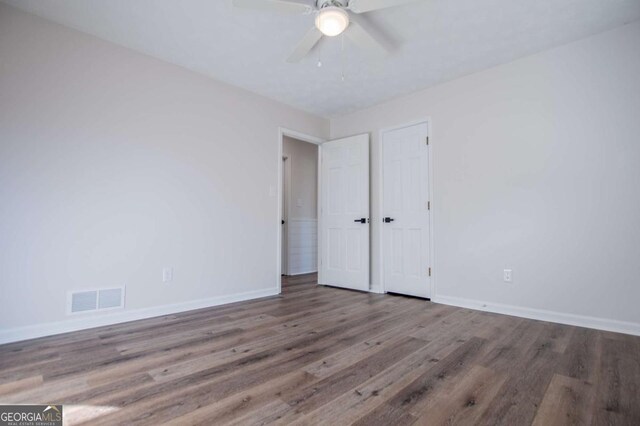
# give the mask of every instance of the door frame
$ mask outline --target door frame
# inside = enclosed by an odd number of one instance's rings
[[[430,249],[429,263],[431,268],[430,285],[430,299],[434,300],[436,296],[436,272],[434,266],[435,262],[434,237],[435,233],[434,220],[434,183],[433,160],[433,145],[434,141],[431,116],[406,123],[383,128],[378,131],[378,173],[377,173],[379,184],[377,189],[379,199],[378,208],[378,220],[382,220],[383,216],[384,200],[384,159],[383,140],[384,134],[393,131],[420,124],[427,124],[427,135],[429,138],[428,151],[429,183],[428,188],[431,207],[429,218],[429,225],[430,229],[429,238],[429,251]],[[378,224],[379,228],[378,237],[379,257],[380,293],[385,293],[384,262],[384,247],[383,228],[381,224]]]
[[[288,239],[289,232],[288,225],[290,209],[291,191],[290,187],[291,185],[291,155],[287,156],[283,154],[282,158],[283,166],[283,176],[281,185],[284,185],[284,191],[282,195],[282,202],[284,211],[281,211],[280,218],[286,222],[280,226],[281,232],[284,237],[284,242],[281,235],[281,252],[286,255],[285,259],[281,259],[281,264],[284,265],[284,270],[281,270],[281,274],[288,275],[289,269],[289,237]]]
[[[306,142],[318,145],[318,164],[320,164],[321,152],[321,144],[327,140],[324,139],[280,126],[278,129],[278,147],[277,166],[278,174],[277,197],[277,255],[276,264],[277,268],[276,285],[279,294],[281,293],[282,257],[282,225],[281,225],[283,198],[282,188],[283,176],[283,138],[286,136]],[[320,219],[320,186],[321,180],[319,166],[318,169],[318,188],[317,192],[318,200],[317,206],[318,210],[318,226]],[[318,234],[318,249],[320,246],[320,237]],[[318,266],[319,264],[320,249],[318,250]],[[289,211],[290,200],[286,207]]]

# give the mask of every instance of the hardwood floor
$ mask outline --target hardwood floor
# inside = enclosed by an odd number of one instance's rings
[[[640,338],[457,308],[399,296],[368,294],[315,285],[315,275],[284,279],[282,296],[223,306],[0,346],[0,403],[63,403],[67,424],[322,424],[390,425],[394,424],[537,425],[640,425]]]

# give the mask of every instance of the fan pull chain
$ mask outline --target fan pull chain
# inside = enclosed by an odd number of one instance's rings
[[[345,82],[345,56],[344,52],[345,48],[344,41],[344,33],[342,33],[341,38],[341,81]]]
[[[322,46],[322,42],[318,43],[318,48],[317,46],[318,54],[318,59],[317,66],[318,68],[322,67],[321,54]]]

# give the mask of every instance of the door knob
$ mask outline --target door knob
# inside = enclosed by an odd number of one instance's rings
[[[354,222],[358,222],[363,224],[367,223],[367,219],[365,218],[362,218],[354,220]]]
[[[395,219],[389,217],[385,217],[383,220],[384,223],[389,223],[395,220]]]

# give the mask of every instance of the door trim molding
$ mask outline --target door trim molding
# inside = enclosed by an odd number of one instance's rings
[[[433,300],[436,296],[436,268],[434,268],[435,260],[435,249],[434,202],[434,182],[433,159],[433,145],[434,141],[431,116],[415,120],[402,124],[380,129],[378,133],[378,170],[377,174],[378,180],[378,221],[383,217],[384,195],[383,175],[384,165],[383,138],[385,133],[420,124],[427,124],[427,135],[429,139],[428,150],[429,183],[428,188],[431,207],[429,218],[429,225],[430,229],[429,238],[429,245],[430,251],[429,261],[431,269],[430,286],[430,299]],[[380,287],[371,291],[379,293],[385,293],[384,264],[383,258],[384,252],[383,228],[381,224],[378,224],[378,233],[377,231],[379,255],[379,265]]]
[[[321,138],[284,127],[278,126],[277,161],[277,210],[276,231],[277,239],[276,246],[277,251],[276,262],[276,286],[278,290],[278,294],[281,293],[282,255],[282,240],[281,223],[283,198],[282,190],[283,172],[283,137],[286,136],[306,142],[314,144],[319,146],[318,159],[320,159],[320,152],[321,144],[326,140]],[[318,197],[320,194],[320,170],[318,170]],[[318,219],[320,206],[318,202]],[[318,240],[318,248],[320,243]]]
[[[284,236],[284,241],[281,240],[281,254],[283,250],[286,255],[286,259],[280,264],[284,264],[284,269],[280,274],[289,275],[290,268],[289,263],[290,258],[289,251],[290,242],[289,233],[290,208],[291,192],[291,171],[292,155],[290,154],[287,156],[283,155],[283,181],[285,190],[282,196],[284,197],[283,204],[284,212],[281,212],[280,218],[286,222],[280,228],[281,232]]]

